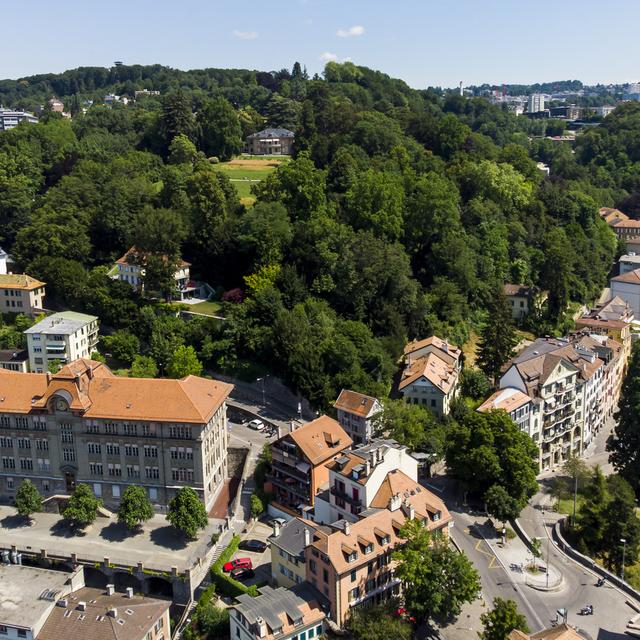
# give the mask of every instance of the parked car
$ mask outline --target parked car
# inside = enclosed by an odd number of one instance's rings
[[[240,569],[236,569],[230,572],[229,576],[236,580],[242,580],[252,578],[255,574],[253,569],[241,568]]]
[[[260,420],[258,419],[253,419],[247,424],[250,428],[258,431],[262,431],[265,427],[264,423]]]
[[[257,552],[261,553],[265,551],[267,547],[267,543],[263,541],[255,539],[243,540],[239,545],[239,549],[248,551]]]
[[[230,572],[237,569],[252,569],[252,560],[249,558],[236,558],[223,565],[223,572]]]

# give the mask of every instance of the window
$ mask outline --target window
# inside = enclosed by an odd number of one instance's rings
[[[147,467],[149,466],[145,467],[145,473],[147,478],[150,479],[158,479],[159,477],[159,468],[157,467]]]
[[[93,491],[95,495],[95,496],[100,497],[102,494],[102,488],[101,484],[97,483],[94,483],[93,486]]]
[[[139,453],[139,450],[137,445],[125,445],[125,455],[128,456],[138,457]]]
[[[158,497],[158,493],[156,488],[149,488],[149,499],[152,501],[156,501]]]
[[[8,477],[6,480],[7,485],[7,489],[12,490],[14,489],[14,480],[12,477]]]
[[[133,425],[125,424],[124,427],[124,434],[130,436],[137,436],[137,425]]]
[[[108,475],[111,476],[121,476],[121,465],[119,464],[110,464],[112,463],[108,464]]]
[[[2,459],[2,464],[3,468],[8,469],[15,469],[15,459],[11,457],[3,456]]]
[[[112,497],[117,498],[121,497],[120,496],[120,486],[118,485],[112,485]]]
[[[87,445],[88,453],[93,454],[101,454],[101,444],[99,443],[95,443],[89,442],[91,443],[87,443]]]
[[[11,448],[13,447],[13,443],[12,438],[8,437],[0,437],[0,447],[3,448]]]
[[[169,427],[169,437],[179,439],[192,439],[192,430],[190,426],[183,426],[173,425]]]
[[[317,564],[316,561],[312,560],[310,560],[309,567],[312,573],[316,573]]]
[[[374,562],[372,561],[368,563],[367,568],[367,574],[369,575],[373,572],[374,568]]]
[[[25,638],[27,637],[27,633],[25,629],[18,629],[17,632],[18,637],[21,638]]]
[[[50,471],[50,463],[49,459],[43,458],[39,458],[37,459],[38,469],[40,471]]]
[[[62,424],[60,429],[61,431],[61,441],[64,443],[73,443],[73,437],[72,426],[68,424]]]
[[[323,569],[323,580],[325,583],[328,582],[328,573],[327,569]]]
[[[146,437],[153,436],[155,436],[155,425],[142,425],[142,435]]]
[[[64,448],[63,451],[63,460],[67,462],[71,462],[76,460],[76,457],[75,450],[70,448]]]
[[[350,602],[356,600],[360,597],[360,589],[361,588],[357,587],[349,591],[349,600]]]
[[[24,417],[16,417],[16,427],[19,428],[24,429],[28,428],[28,418]]]
[[[138,478],[140,477],[140,473],[139,466],[137,465],[127,465],[127,476],[130,478]]]
[[[152,458],[157,458],[158,456],[158,447],[154,445],[145,445],[144,448],[144,456],[147,458],[151,457]]]
[[[43,480],[42,483],[42,487],[44,492],[49,492],[50,490],[50,484],[48,480]]]
[[[90,473],[91,475],[95,475],[102,476],[103,474],[103,467],[102,463],[90,462],[89,465]]]
[[[355,552],[351,552],[348,556],[347,559],[349,563],[354,562],[357,558],[357,552],[353,551]]]
[[[120,447],[118,443],[107,443],[106,446],[106,451],[107,455],[120,455]]]
[[[47,451],[49,448],[49,443],[47,439],[38,439],[40,440],[36,440],[36,449],[40,451]]]
[[[29,439],[27,438],[17,438],[18,448],[25,449],[30,449],[31,447],[31,443]]]
[[[20,458],[20,468],[23,470],[32,470],[33,468],[33,460],[30,458]]]
[[[352,570],[350,574],[350,578],[351,582],[355,582],[357,578],[357,572],[356,570]]]

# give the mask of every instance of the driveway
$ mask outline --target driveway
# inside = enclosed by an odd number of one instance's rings
[[[254,539],[267,542],[267,547],[264,552],[259,553],[243,550],[237,552],[237,557],[248,557],[252,560],[255,576],[252,578],[242,582],[247,585],[257,584],[265,582],[270,582],[271,576],[271,554],[270,547],[267,541],[268,537],[273,533],[272,527],[263,522],[257,521],[249,526],[247,533],[242,535],[242,540]]]

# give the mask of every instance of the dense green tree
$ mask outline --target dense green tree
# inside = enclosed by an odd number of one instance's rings
[[[264,511],[264,505],[260,497],[256,493],[252,493],[250,503],[251,517],[255,519],[259,517]]]
[[[138,485],[131,485],[126,488],[121,497],[117,515],[119,523],[123,524],[129,529],[134,529],[140,526],[146,521],[152,518],[154,514],[153,507],[149,499],[145,488]]]
[[[173,353],[167,367],[167,374],[173,378],[182,378],[190,375],[199,376],[202,372],[202,364],[199,360],[195,349],[191,346],[180,345]]]
[[[494,484],[485,492],[484,499],[488,513],[503,523],[516,518],[520,515],[521,507],[517,500],[510,496],[505,488],[502,486]]]
[[[183,135],[192,140],[195,140],[197,128],[195,118],[193,114],[190,96],[179,88],[178,90],[166,95],[163,99],[162,103],[161,132],[167,149],[176,136]]]
[[[231,104],[222,95],[208,101],[198,111],[197,119],[200,129],[201,148],[207,156],[214,156],[225,162],[241,152],[243,144],[242,130],[238,116]]]
[[[504,291],[501,287],[494,292],[488,306],[486,320],[483,325],[477,351],[477,366],[496,384],[502,367],[513,355],[513,350],[517,343],[517,338],[513,324],[511,310],[508,305]]]
[[[198,154],[195,144],[184,134],[181,134],[174,137],[169,146],[169,152],[168,163],[176,165],[185,164],[192,164],[196,161]]]
[[[187,538],[195,538],[197,534],[198,530],[205,528],[208,523],[208,519],[205,507],[200,500],[195,490],[190,487],[182,487],[171,500],[169,506],[167,514],[167,519],[173,527],[183,532]]]
[[[577,522],[578,538],[583,540],[589,550],[596,554],[601,554],[605,547],[604,532],[604,512],[608,499],[606,480],[600,468],[595,467],[590,481],[585,489],[585,498],[582,504]]]
[[[158,373],[158,368],[153,358],[149,356],[137,355],[134,359],[131,366],[130,373],[131,377],[144,378],[155,378]]]
[[[410,612],[420,621],[425,621],[431,618],[439,622],[450,621],[458,616],[463,604],[471,602],[477,598],[480,590],[479,575],[466,556],[453,549],[444,538],[432,537],[422,522],[414,519],[406,521],[399,533],[407,542],[393,553],[393,557],[398,563],[394,574],[402,581],[406,605]]]
[[[413,628],[409,622],[396,615],[396,607],[393,602],[389,605],[377,605],[364,608],[352,607],[346,626],[348,630],[355,640],[387,640],[391,638],[398,640],[412,640],[414,636]]]
[[[464,367],[461,374],[460,386],[462,394],[474,400],[479,400],[484,399],[491,393],[491,382],[487,376],[481,371],[477,369]]]
[[[603,544],[606,555],[606,565],[612,570],[619,574],[622,568],[623,557],[623,545],[621,540],[625,539],[625,563],[630,567],[638,560],[640,541],[640,522],[636,513],[636,501],[634,491],[625,479],[617,475],[612,475],[607,480],[607,488],[609,495],[609,500],[603,512]]]
[[[496,597],[493,601],[493,608],[481,615],[481,620],[483,627],[483,631],[478,634],[481,640],[507,640],[512,631],[517,630],[528,634],[529,629],[526,617],[518,611],[517,604],[513,600]]]
[[[32,514],[41,510],[42,506],[42,498],[36,487],[30,479],[23,479],[16,492],[14,504],[19,515],[30,518]]]
[[[101,339],[103,351],[110,353],[116,358],[128,365],[132,363],[136,357],[140,352],[140,342],[136,335],[126,331],[120,330],[109,336],[105,336]]]
[[[102,500],[96,497],[93,493],[88,484],[78,484],[70,498],[63,512],[63,517],[74,525],[82,528],[94,522],[98,514],[98,510],[102,505]]]
[[[628,481],[637,493],[640,491],[640,343],[636,342],[633,347],[632,354],[626,376],[623,383],[618,404],[618,412],[614,415],[615,423],[613,432],[607,440],[607,450],[610,454],[609,458],[617,472]]]

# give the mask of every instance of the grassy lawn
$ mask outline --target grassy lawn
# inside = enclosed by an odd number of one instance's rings
[[[561,499],[556,502],[557,510],[560,514],[561,513],[568,515],[573,515],[573,497],[570,498]],[[580,512],[581,505],[584,499],[581,495],[578,495],[577,502],[577,512]]]
[[[200,313],[208,315],[218,315],[222,307],[221,303],[214,301],[205,301],[192,305],[188,305],[188,310],[192,311],[196,313]]]
[[[225,174],[229,178],[236,189],[243,204],[248,205],[252,204],[256,200],[251,193],[251,186],[263,180],[271,173],[282,163],[290,161],[288,156],[258,156],[242,155],[230,161],[215,165],[215,169]]]

